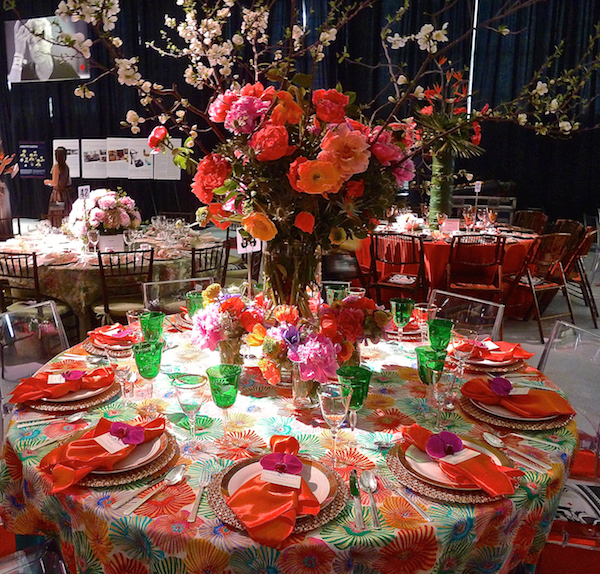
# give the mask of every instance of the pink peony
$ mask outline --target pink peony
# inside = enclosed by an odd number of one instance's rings
[[[226,129],[237,134],[249,134],[253,132],[256,127],[261,116],[264,115],[270,106],[269,102],[250,96],[242,96],[232,104],[231,108],[227,114],[224,124]]]
[[[232,104],[239,99],[239,95],[231,90],[226,90],[224,94],[219,94],[209,107],[209,116],[212,121],[222,123],[224,122]]]
[[[191,335],[191,342],[203,349],[207,348],[214,352],[217,349],[219,342],[225,338],[220,322],[220,318],[219,314],[220,304],[213,303],[208,305],[204,308],[196,312],[193,317],[193,327]]]
[[[127,196],[120,198],[119,201],[120,205],[125,209],[130,211],[135,209],[135,201],[131,198]]]
[[[415,167],[413,162],[411,159],[407,159],[400,165],[392,170],[392,173],[395,178],[399,186],[406,182],[412,181],[415,176]]]
[[[353,175],[364,172],[368,168],[370,156],[369,146],[366,138],[359,130],[353,130],[347,123],[343,123],[328,131],[323,139],[321,144],[322,152],[318,154],[318,159],[330,162],[334,164],[344,179],[348,179]]]
[[[118,212],[119,214],[119,218],[121,226],[126,227],[130,226],[131,220],[129,214],[124,210],[119,208]]]
[[[304,380],[316,380],[321,383],[325,383],[329,378],[336,378],[336,371],[338,367],[337,360],[337,353],[339,350],[339,345],[334,345],[328,337],[318,334],[311,334],[303,344],[301,344],[295,349],[290,348],[288,354],[288,358],[294,362],[299,364],[301,378]]]
[[[117,206],[117,200],[115,195],[111,194],[108,194],[98,199],[97,204],[100,209],[105,210],[112,209]]]
[[[133,225],[136,226],[140,225],[141,221],[141,215],[139,211],[135,210],[132,214],[133,221]]]
[[[101,209],[97,208],[93,208],[90,212],[89,217],[90,222],[92,225],[96,225],[99,223],[104,221],[106,217],[106,213]]]

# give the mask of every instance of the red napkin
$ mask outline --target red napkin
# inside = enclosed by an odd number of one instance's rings
[[[301,478],[301,489],[296,489],[265,482],[258,475],[247,482],[228,499],[227,503],[245,527],[250,537],[261,544],[277,548],[281,547],[283,542],[293,531],[297,515],[317,515],[320,509],[320,505],[305,481]],[[270,442],[272,451],[282,453],[297,455],[299,448],[299,442],[293,437],[278,435],[274,435]]]
[[[489,360],[499,362],[507,361],[513,359],[515,360],[522,359],[526,360],[532,357],[535,353],[530,353],[522,349],[519,344],[514,344],[503,341],[495,341],[494,343],[498,348],[491,350],[481,346],[476,346],[470,359]]]
[[[13,392],[11,402],[16,404],[31,401],[39,400],[45,398],[59,398],[71,392],[86,389],[95,389],[106,388],[112,384],[114,379],[114,372],[111,368],[103,367],[88,372],[80,371],[67,371],[60,374],[67,378],[64,383],[52,384],[48,384],[48,376],[55,373],[43,372],[22,380],[17,386]]]
[[[51,492],[55,493],[63,490],[76,483],[95,469],[100,468],[111,470],[114,464],[129,455],[138,444],[130,444],[125,448],[112,454],[97,442],[94,438],[109,432],[114,422],[103,418],[94,429],[89,430],[79,439],[60,445],[45,456],[40,463],[40,469],[51,473],[54,485]],[[165,425],[165,419],[160,417],[135,425],[144,428],[144,443],[161,436],[164,431]]]
[[[93,343],[99,346],[107,345],[111,346],[116,345],[126,346],[135,343],[135,335],[132,329],[128,327],[125,327],[119,323],[112,324],[100,327],[88,333]]]
[[[521,470],[497,465],[485,453],[454,465],[438,458],[438,463],[441,469],[447,476],[460,485],[466,485],[477,486],[492,496],[508,495],[514,493],[516,479],[524,474]],[[427,442],[433,433],[417,424],[413,424],[410,428],[403,428],[403,436],[409,442],[425,453]]]
[[[568,401],[558,393],[552,391],[529,388],[527,394],[519,395],[498,395],[490,387],[490,379],[473,378],[464,383],[461,389],[463,395],[475,401],[488,405],[494,405],[498,404],[521,416],[537,418],[554,415],[570,415],[575,413]]]

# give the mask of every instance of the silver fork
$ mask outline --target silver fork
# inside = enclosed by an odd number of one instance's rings
[[[432,522],[433,520],[430,515],[410,499],[393,480],[386,476],[381,474],[377,474],[377,478],[378,477],[383,487],[394,492],[406,501],[424,520],[428,522]]]
[[[207,471],[203,471],[199,477],[199,489],[196,496],[194,503],[190,511],[187,521],[191,523],[195,522],[197,516],[198,510],[203,494],[205,488],[210,482],[213,476]]]

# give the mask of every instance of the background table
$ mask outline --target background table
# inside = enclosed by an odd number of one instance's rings
[[[199,373],[218,360],[216,353],[198,352],[189,341],[189,332],[168,335],[177,346],[165,353],[161,373],[155,386],[155,400],[143,399],[143,386],[138,386],[135,404],[126,406],[120,399],[94,410],[94,423],[100,415],[112,420],[129,420],[154,405],[165,414],[181,447],[181,462],[187,463],[189,480],[167,489],[128,517],[110,507],[118,498],[118,490],[77,488],[51,496],[49,478],[38,471],[38,462],[52,447],[36,450],[36,443],[74,428],[55,424],[44,427],[9,428],[0,469],[1,517],[8,529],[20,534],[40,533],[58,537],[71,572],[190,574],[200,572],[263,573],[330,573],[355,572],[378,574],[434,572],[462,573],[487,572],[506,574],[520,562],[534,563],[544,545],[576,443],[575,423],[556,430],[531,433],[549,440],[547,446],[527,439],[519,446],[553,465],[548,473],[527,471],[514,495],[486,504],[458,504],[442,503],[404,491],[433,517],[433,523],[423,522],[407,502],[390,490],[380,489],[375,495],[383,529],[356,531],[351,500],[338,517],[317,530],[292,536],[282,550],[259,546],[241,532],[231,530],[220,522],[204,497],[195,523],[186,522],[200,471],[215,472],[252,455],[247,449],[265,447],[273,434],[291,434],[299,440],[302,453],[330,463],[331,434],[318,412],[294,412],[288,392],[267,385],[255,368],[245,372],[230,418],[233,441],[229,447],[222,443],[221,411],[211,402],[202,406],[198,435],[206,447],[199,454],[190,450],[185,442],[189,432],[166,373],[180,371]],[[384,452],[373,445],[375,440],[387,438],[401,426],[424,422],[425,392],[413,366],[388,365],[373,376],[369,395],[361,412],[355,436],[345,427],[338,438],[338,471],[346,482],[352,468],[387,474]],[[478,439],[489,427],[457,411],[443,414],[446,429]],[[386,365],[390,360],[386,344],[365,349],[372,363]]]

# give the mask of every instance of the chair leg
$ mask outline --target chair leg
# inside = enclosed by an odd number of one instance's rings
[[[539,304],[537,296],[531,275],[528,269],[527,271],[528,281],[532,295],[533,299],[536,320],[537,320],[538,327],[541,343],[545,345],[545,342],[542,325],[541,318],[541,313]]]
[[[564,294],[566,298],[569,311],[572,323],[575,324],[575,321],[572,306],[570,295],[567,288],[567,283],[563,268],[562,263],[558,262],[560,274],[562,281],[562,289]]]
[[[592,320],[595,328],[598,329],[597,319],[598,313],[597,308],[593,294],[582,259],[580,258],[577,263],[577,267],[581,278],[581,286],[582,294],[586,303],[590,310]]]

